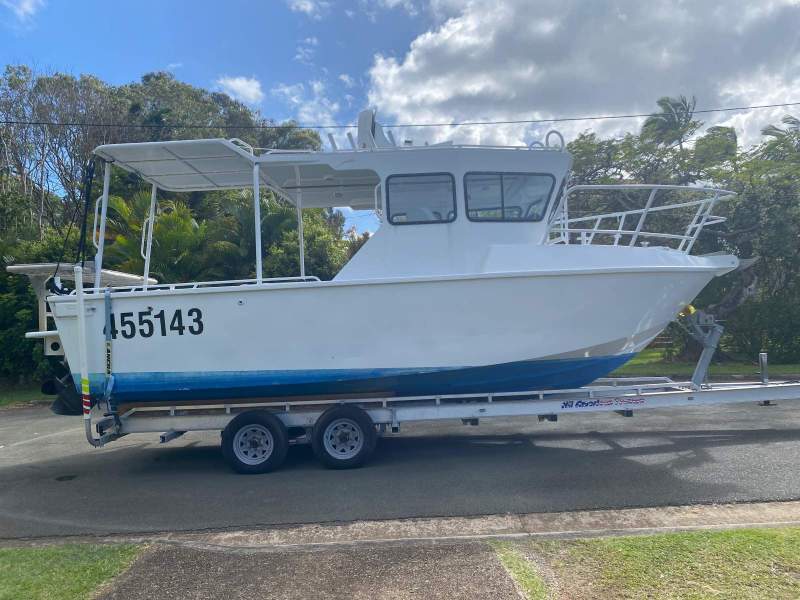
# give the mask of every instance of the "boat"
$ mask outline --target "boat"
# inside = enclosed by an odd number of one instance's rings
[[[34,332],[60,342],[78,391],[81,387],[81,363],[86,374],[85,403],[107,399],[112,412],[121,405],[231,400],[348,398],[503,392],[581,387],[612,372],[645,348],[712,279],[738,268],[737,257],[727,254],[698,255],[691,253],[702,230],[725,220],[712,213],[717,203],[734,195],[721,189],[661,185],[567,186],[572,160],[559,133],[550,131],[544,141],[518,147],[399,143],[378,124],[374,111],[363,111],[349,148],[339,148],[332,137],[330,150],[261,150],[231,138],[102,145],[93,152],[104,165],[104,189],[96,204],[93,238],[97,247],[93,283],[76,274],[76,290],[45,297],[56,331]],[[149,271],[158,193],[223,190],[250,189],[257,200],[266,189],[296,207],[300,250],[296,277],[264,278],[262,264],[260,201],[254,202],[256,252],[253,279],[230,281],[154,283]],[[137,282],[113,286],[101,282],[111,168],[137,175],[151,187],[151,202],[142,237],[143,274]],[[306,271],[301,210],[321,207],[374,210],[381,220],[378,229],[333,279],[324,282]],[[609,212],[589,213],[579,207],[580,196],[640,196],[642,205]]]

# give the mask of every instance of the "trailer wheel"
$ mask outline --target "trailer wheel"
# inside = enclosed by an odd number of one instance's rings
[[[312,445],[315,455],[326,467],[336,469],[343,469],[360,467],[369,459],[376,445],[377,437],[374,424],[368,414],[362,409],[352,406],[337,406],[323,413],[314,425],[312,436]]]
[[[365,411],[355,406],[337,406],[324,412],[314,425],[314,430],[311,436],[311,445],[317,458],[329,469],[353,469],[366,463],[375,448],[378,438],[375,432],[375,425]]]
[[[239,415],[232,420],[222,432],[221,448],[224,458],[231,468],[239,473],[246,474],[264,473],[277,469],[284,462],[288,449],[288,437],[286,428],[278,418],[266,411],[251,411]]]

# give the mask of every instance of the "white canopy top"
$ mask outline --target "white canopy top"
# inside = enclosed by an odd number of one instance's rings
[[[252,185],[252,169],[254,156],[231,141],[223,139],[195,140],[104,145],[94,149],[96,155],[130,172],[135,173],[162,189],[172,191],[185,191],[227,189]]]
[[[202,191],[251,188],[253,184],[253,167],[257,162],[260,166],[260,181],[265,187],[278,188],[294,202],[302,192],[302,207],[319,207],[350,206],[354,208],[371,208],[374,203],[374,188],[379,182],[378,176],[373,170],[361,168],[337,169],[330,165],[344,162],[341,155],[348,152],[332,153],[304,151],[270,151],[256,156],[249,147],[237,140],[215,139],[194,140],[117,144],[100,146],[94,151],[97,156],[143,178],[160,189],[176,192]]]

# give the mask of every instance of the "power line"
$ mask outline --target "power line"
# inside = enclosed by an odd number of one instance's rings
[[[659,113],[643,113],[641,114],[633,114],[575,117],[552,118],[546,119],[517,120],[497,121],[476,121],[448,123],[408,124],[382,125],[384,128],[389,127],[430,127],[453,126],[488,125],[519,124],[530,124],[600,120],[615,119],[644,118],[652,116]],[[758,105],[742,107],[732,107],[697,110],[691,111],[695,114],[701,113],[703,114],[721,112],[739,111],[794,106],[800,106],[800,102],[787,103],[764,105]]]
[[[0,120],[0,124],[5,125],[105,128],[136,129],[213,129],[236,130],[273,130],[298,128],[307,129],[345,129],[356,128],[355,124],[283,124],[231,125],[187,124],[126,124],[83,122],[28,121],[18,120]],[[382,128],[441,127],[452,127],[488,125],[531,124],[641,118],[649,117],[659,113],[641,113],[637,114],[605,115],[535,119],[423,123],[395,124],[382,124]],[[800,106],[800,101],[784,103],[694,110],[692,114],[702,114]]]

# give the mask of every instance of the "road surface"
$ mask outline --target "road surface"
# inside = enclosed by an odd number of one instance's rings
[[[364,469],[332,472],[318,465],[308,447],[292,447],[286,465],[278,472],[256,476],[235,475],[227,468],[220,455],[217,433],[191,434],[162,446],[155,434],[129,436],[98,450],[84,442],[81,417],[56,417],[45,407],[0,410],[0,538],[166,531],[408,517],[542,512],[702,503],[800,499],[800,401],[767,407],[751,405],[644,411],[629,419],[613,414],[565,415],[556,423],[538,423],[535,418],[486,420],[477,428],[449,422],[406,425],[402,433],[381,439],[372,461]]]

